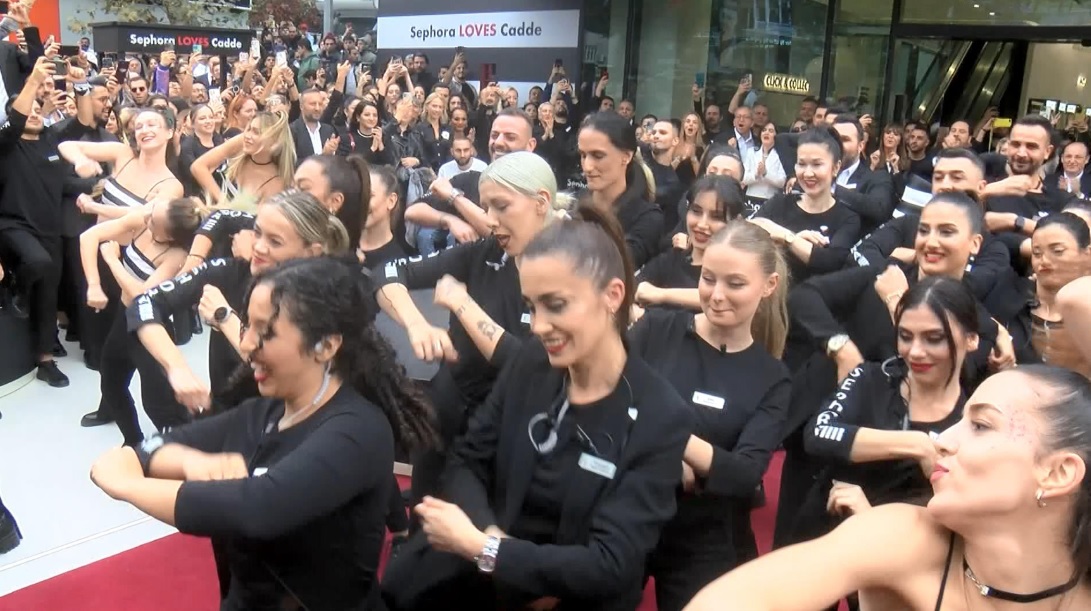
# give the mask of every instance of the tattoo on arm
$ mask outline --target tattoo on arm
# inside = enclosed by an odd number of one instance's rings
[[[496,336],[501,330],[498,326],[491,322],[486,320],[483,320],[476,323],[479,330],[487,339],[492,340],[496,338]]]
[[[456,317],[461,317],[465,312],[466,307],[464,303],[457,309],[455,313]]]

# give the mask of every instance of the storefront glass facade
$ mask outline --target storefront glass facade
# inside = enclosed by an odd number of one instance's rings
[[[790,123],[803,97],[810,94],[859,113],[889,119],[898,109],[913,112],[903,101],[924,86],[929,59],[940,54],[932,47],[949,38],[975,38],[985,31],[1006,32],[1004,37],[1023,38],[1033,31],[1054,33],[1056,26],[1089,26],[1085,35],[1066,36],[1070,40],[1091,39],[1091,3],[1083,0],[751,0],[588,0],[585,22],[585,65],[590,74],[607,67],[611,78],[607,92],[616,99],[632,98],[639,113],[682,118],[692,107],[692,86],[704,79],[707,97],[725,105],[731,100],[743,75],[753,74],[753,91],[746,103],[762,102],[769,106],[771,115],[782,125]]]

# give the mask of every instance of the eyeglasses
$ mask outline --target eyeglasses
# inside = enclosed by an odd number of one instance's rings
[[[141,93],[147,91],[147,87],[131,87],[130,89],[135,93]]]

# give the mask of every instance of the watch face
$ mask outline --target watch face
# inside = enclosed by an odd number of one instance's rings
[[[228,316],[230,312],[230,309],[226,307],[220,307],[215,311],[213,317],[216,323],[222,323]]]
[[[481,572],[490,573],[494,571],[496,563],[496,557],[491,554],[483,554],[478,560],[478,567]]]

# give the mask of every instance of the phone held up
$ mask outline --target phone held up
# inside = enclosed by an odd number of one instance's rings
[[[496,63],[487,63],[483,64],[482,63],[480,84],[482,89],[483,89],[491,85],[497,84],[496,71]]]

